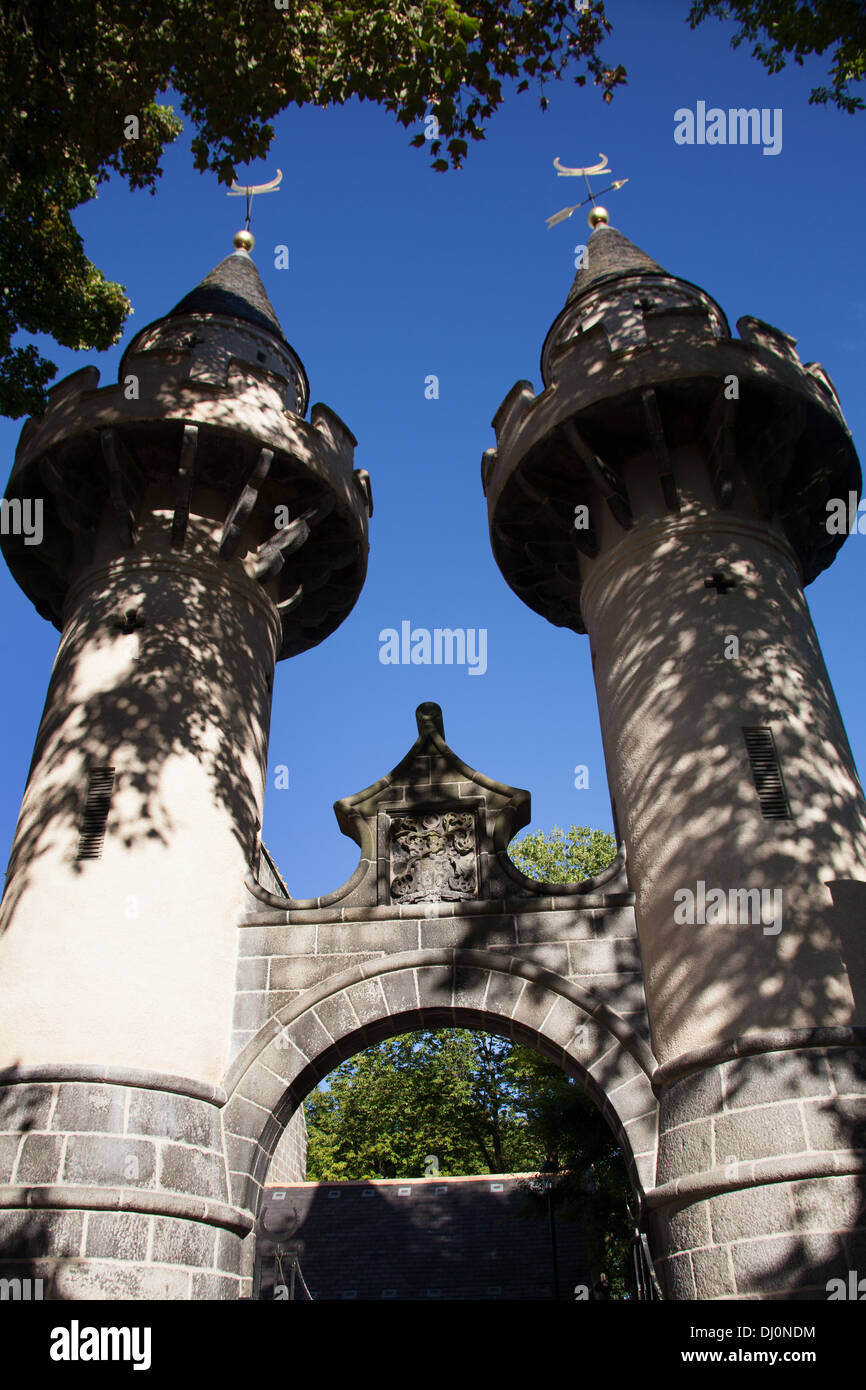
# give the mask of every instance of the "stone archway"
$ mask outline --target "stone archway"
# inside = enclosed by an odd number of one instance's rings
[[[222,1081],[228,1099],[221,1115],[231,1199],[247,1221],[255,1222],[268,1165],[284,1130],[310,1090],[342,1060],[389,1036],[433,1026],[463,1026],[505,1035],[539,1050],[580,1080],[619,1140],[639,1205],[654,1184],[657,1148],[657,1103],[649,1081],[657,1065],[650,1048],[642,968],[623,848],[607,869],[578,883],[539,882],[522,875],[506,854],[511,839],[530,819],[530,795],[472,769],[447,746],[439,706],[427,703],[417,709],[418,738],[398,765],[372,786],[335,804],[339,825],[361,848],[359,867],[343,886],[316,899],[293,899],[274,873],[247,876],[247,911],[240,928],[232,1061]],[[246,1239],[243,1256],[251,1273],[253,1239]]]
[[[555,1061],[580,1082],[597,1105],[619,1141],[633,1187],[640,1202],[654,1178],[657,1103],[649,1082],[655,1063],[650,1049],[622,1017],[587,989],[517,956],[467,949],[399,953],[384,960],[353,967],[327,979],[271,1019],[252,1040],[226,1079],[230,1097],[223,1113],[234,1203],[257,1219],[268,1164],[284,1129],[311,1089],[339,1063],[364,1048],[398,1033],[438,1026],[478,1028],[524,1042]]]

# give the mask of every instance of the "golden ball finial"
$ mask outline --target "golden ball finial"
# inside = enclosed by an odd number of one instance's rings
[[[609,215],[607,210],[601,206],[593,206],[588,215],[587,220],[590,227],[594,230],[598,227],[604,225],[609,225]]]
[[[250,253],[255,244],[255,239],[249,230],[240,230],[234,235],[233,242],[236,249]]]

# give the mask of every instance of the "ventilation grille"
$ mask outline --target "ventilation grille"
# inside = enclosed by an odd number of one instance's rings
[[[751,726],[742,728],[752,774],[764,819],[787,819],[792,817],[771,728]]]
[[[78,860],[99,859],[102,854],[104,838],[115,778],[115,769],[111,767],[98,767],[90,770],[87,795],[81,818],[79,842],[77,856]]]

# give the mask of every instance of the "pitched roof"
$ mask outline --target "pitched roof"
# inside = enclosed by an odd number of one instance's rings
[[[267,329],[286,342],[284,333],[266,292],[258,271],[248,252],[237,250],[227,256],[192,290],[180,300],[165,317],[169,318],[196,312],[222,314],[248,322]]]
[[[615,228],[608,225],[601,225],[593,231],[588,241],[586,254],[573,282],[567,301],[568,304],[587,293],[603,280],[636,272],[668,273],[662,267]]]

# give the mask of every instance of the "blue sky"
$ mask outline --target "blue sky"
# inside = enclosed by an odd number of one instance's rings
[[[606,107],[596,89],[554,83],[549,111],[540,113],[536,94],[510,95],[460,173],[436,174],[391,116],[368,103],[325,112],[293,108],[279,119],[270,158],[246,172],[258,182],[284,170],[282,189],[254,205],[255,260],[287,336],[306,365],[313,401],[323,400],[343,418],[359,441],[355,463],[371,473],[375,507],[367,584],[349,619],[323,646],[279,666],[275,686],[264,838],[296,896],[327,893],[353,872],[358,850],[338,831],[331,804],[376,780],[399,760],[415,737],[414,709],[423,700],[441,703],[450,746],[479,771],[531,791],[534,827],[611,824],[587,639],[550,626],[514,597],[492,561],[480,475],[480,455],[495,442],[489,421],[514,382],[527,377],[540,390],[539,354],[547,329],[565,301],[574,273],[574,248],[589,236],[582,213],[550,231],[544,224],[583,184],[556,178],[551,162],[590,164],[602,150],[627,187],[604,199],[614,224],[670,271],[706,287],[734,323],[744,313],[762,318],[796,337],[802,361],[819,360],[834,381],[856,442],[866,436],[862,344],[866,322],[862,244],[865,117],[807,105],[809,89],[825,77],[821,59],[770,78],[745,50],[728,48],[729,26],[711,22],[692,34],[685,22],[688,0],[609,0],[615,30],[604,51],[629,69],[629,82]],[[89,254],[108,276],[123,283],[135,308],[119,345],[105,353],[73,353],[42,342],[63,376],[93,361],[108,384],[131,334],[166,311],[228,253],[244,204],[191,166],[188,129],[166,153],[157,196],[130,192],[115,178],[75,215]],[[8,854],[58,637],[1,567],[0,573],[6,676],[0,688],[0,838]],[[866,764],[865,656],[857,623],[866,563],[866,536],[853,536],[807,595],[858,765]],[[703,100],[708,106],[782,109],[782,151],[766,157],[759,146],[684,146],[674,142],[674,112]],[[486,674],[471,677],[466,667],[382,665],[378,633],[405,620],[415,627],[486,628]],[[0,421],[0,441],[9,471],[22,422]],[[289,246],[289,270],[274,269],[274,246]],[[289,768],[289,788],[276,790],[274,772],[281,763]],[[439,377],[439,400],[425,400],[425,377]],[[573,787],[577,764],[589,767],[589,788]]]

